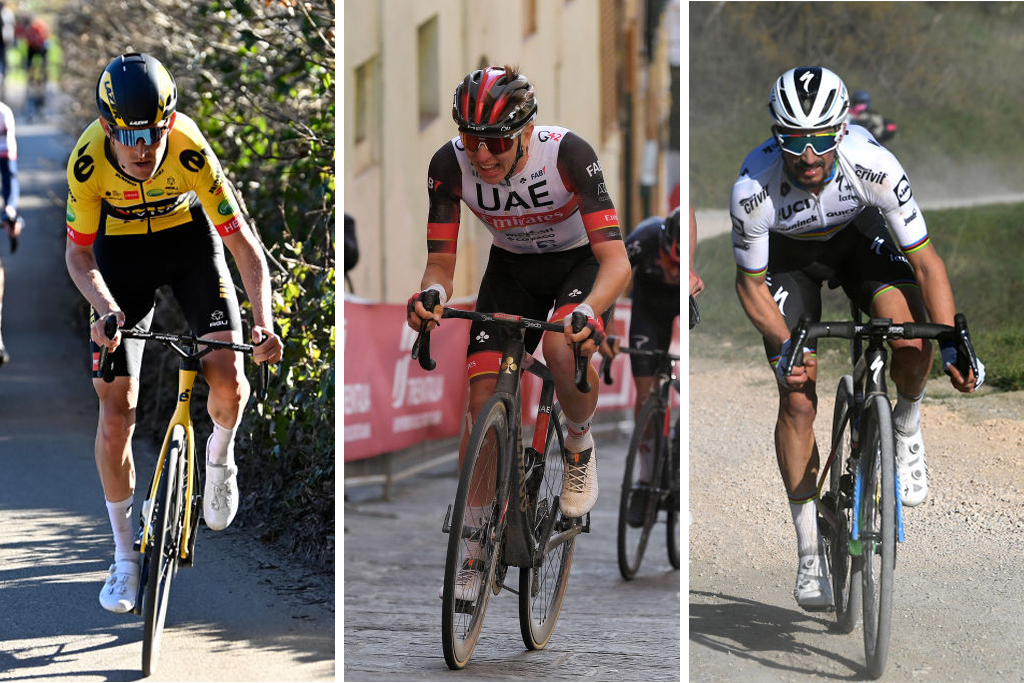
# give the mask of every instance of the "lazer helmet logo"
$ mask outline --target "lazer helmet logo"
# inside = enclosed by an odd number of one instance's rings
[[[109,108],[116,122],[120,117],[115,99],[113,95],[111,78],[109,73],[104,72],[102,85],[105,96],[105,101]]]

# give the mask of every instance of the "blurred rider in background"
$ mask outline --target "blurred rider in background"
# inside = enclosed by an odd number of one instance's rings
[[[867,129],[879,143],[884,143],[895,136],[897,129],[897,124],[893,121],[885,118],[880,114],[871,109],[871,101],[869,93],[865,90],[855,90],[852,95],[847,121],[849,123],[859,125]]]

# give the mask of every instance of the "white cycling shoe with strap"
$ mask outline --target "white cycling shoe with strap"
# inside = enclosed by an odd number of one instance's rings
[[[800,555],[794,596],[799,606],[808,611],[827,611],[833,606],[833,597],[828,576],[827,564],[820,554]]]
[[[207,460],[203,502],[203,514],[207,527],[214,531],[222,530],[231,524],[238,510],[239,496],[237,481],[237,467],[232,464],[219,465],[211,463]],[[206,446],[209,452],[209,438]]]
[[[110,565],[108,577],[99,595],[100,604],[106,610],[117,613],[125,613],[130,611],[134,608],[138,590],[141,568],[138,562],[134,560],[116,561]]]
[[[901,434],[898,430],[894,430],[896,445],[896,465],[902,504],[907,507],[914,507],[924,502],[928,493],[928,471],[925,455],[925,451],[920,426],[914,433],[908,436]]]

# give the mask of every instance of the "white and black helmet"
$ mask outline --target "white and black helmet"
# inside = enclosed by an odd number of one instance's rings
[[[778,78],[770,92],[768,107],[772,118],[779,127],[790,129],[827,129],[841,124],[845,121],[849,105],[849,97],[846,86],[836,74],[827,68],[803,66],[788,70]]]

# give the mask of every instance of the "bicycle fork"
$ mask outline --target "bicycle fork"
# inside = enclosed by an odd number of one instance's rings
[[[141,553],[145,553],[152,538],[152,518],[154,506],[166,458],[168,457],[172,432],[176,425],[181,425],[185,432],[185,438],[187,442],[185,470],[185,515],[182,537],[188,541],[182,544],[178,554],[184,566],[191,566],[192,555],[198,519],[193,519],[193,512],[193,496],[198,504],[199,492],[192,489],[197,479],[195,453],[194,431],[190,410],[192,392],[199,367],[199,360],[194,358],[182,360],[179,366],[178,381],[177,404],[165,435],[149,492],[143,503],[141,518],[141,534],[136,546]]]

